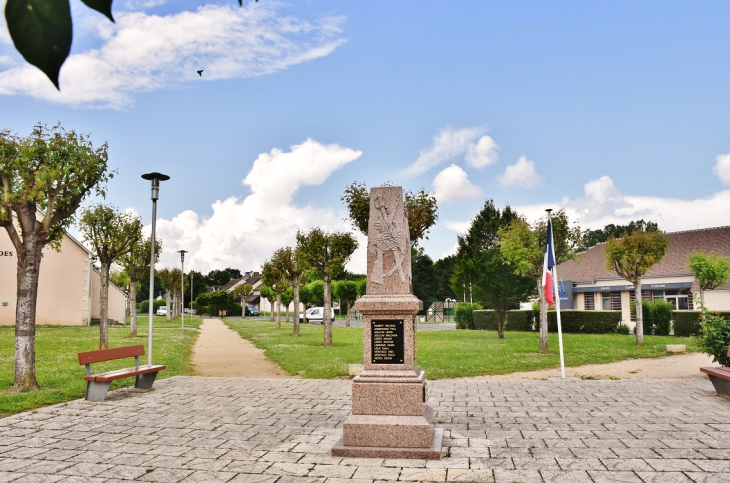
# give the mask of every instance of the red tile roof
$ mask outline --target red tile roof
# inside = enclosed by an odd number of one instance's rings
[[[665,234],[669,239],[669,244],[667,252],[661,262],[650,269],[646,275],[651,276],[692,275],[687,265],[690,254],[697,250],[724,256],[730,257],[730,226],[718,227],[677,232]],[[556,267],[558,278],[575,282],[591,282],[597,279],[619,278],[616,273],[605,268],[605,243],[600,243],[584,252],[574,259],[560,264]],[[727,284],[719,288],[730,288]]]

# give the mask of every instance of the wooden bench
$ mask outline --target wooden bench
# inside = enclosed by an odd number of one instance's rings
[[[103,401],[105,398],[112,381],[128,377],[136,376],[135,388],[151,389],[158,372],[165,369],[165,365],[139,365],[139,357],[145,354],[143,345],[123,347],[84,352],[78,354],[79,363],[86,366],[86,375],[84,379],[87,383],[85,399],[91,401]],[[90,364],[121,359],[135,357],[135,367],[126,368],[92,375]]]
[[[730,367],[701,367],[699,371],[708,374],[710,380],[715,388],[717,394],[730,395]],[[730,357],[730,345],[728,348],[728,357]]]

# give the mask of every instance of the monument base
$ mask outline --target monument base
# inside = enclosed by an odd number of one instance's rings
[[[345,446],[341,438],[332,449],[332,456],[348,457],[381,458],[396,459],[400,458],[405,459],[420,459],[439,460],[441,457],[441,453],[443,434],[443,428],[436,428],[432,433],[433,437],[431,446],[427,448],[389,447],[361,446]]]

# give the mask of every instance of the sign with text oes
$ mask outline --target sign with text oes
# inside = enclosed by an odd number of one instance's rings
[[[402,364],[404,359],[404,320],[371,320],[371,364]]]

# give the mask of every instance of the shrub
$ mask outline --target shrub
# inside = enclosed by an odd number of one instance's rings
[[[642,301],[644,321],[644,332],[648,334],[665,336],[669,334],[672,317],[673,305],[669,302],[663,300],[649,301]]]
[[[144,314],[149,312],[149,300],[143,300],[137,304],[137,314]],[[155,299],[153,302],[153,311],[155,312],[161,306],[165,306],[167,302],[163,299]]]
[[[673,311],[672,316],[674,327],[674,335],[680,337],[687,337],[701,334],[701,329],[700,318],[701,312],[697,311]]]
[[[623,335],[628,335],[630,334],[630,330],[628,326],[624,324],[620,324],[617,330],[617,333]]]
[[[474,326],[473,311],[482,309],[481,305],[477,303],[470,304],[466,303],[458,303],[456,307],[455,313],[456,325],[457,329],[466,329],[473,330]]]
[[[473,330],[491,330],[496,331],[498,328],[498,321],[497,316],[495,311],[490,309],[484,310],[477,310],[479,309],[473,311],[472,315],[473,319]]]
[[[618,331],[622,316],[621,311],[616,310],[609,311],[561,310],[561,324],[563,333],[613,333]],[[548,311],[548,330],[551,332],[557,332],[557,313],[554,311]]]
[[[533,331],[535,324],[535,318],[532,310],[512,310],[508,312],[505,326],[505,330],[512,331]]]
[[[706,312],[704,315],[704,320],[701,325],[700,345],[705,353],[713,357],[713,362],[717,362],[726,367],[730,367],[730,357],[727,356],[728,352],[728,346],[730,346],[730,321],[719,314]]]

